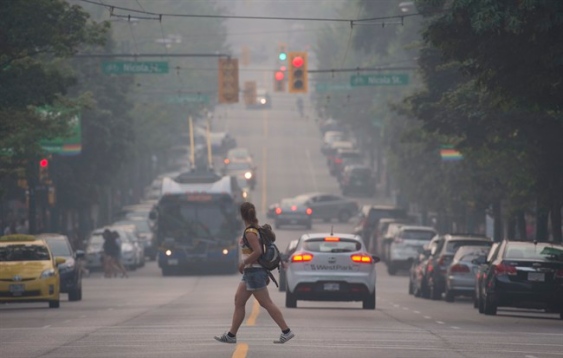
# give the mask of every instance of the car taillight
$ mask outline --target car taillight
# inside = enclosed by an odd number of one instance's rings
[[[357,254],[351,255],[351,258],[353,262],[360,263],[372,263],[373,261],[373,260],[372,256],[371,256],[366,253],[361,253],[363,254]]]
[[[313,256],[312,254],[306,253],[297,253],[299,254],[294,254],[291,258],[291,262],[308,262],[312,260]]]
[[[461,264],[455,264],[450,267],[450,272],[453,273],[469,273],[470,271],[469,267],[465,265]]]
[[[231,161],[227,158],[225,159],[224,160],[224,164],[229,164],[230,162]]]
[[[561,270],[557,270],[555,273],[555,278],[559,278],[563,279],[563,269],[559,269]]]
[[[341,164],[343,162],[342,159],[338,158],[335,158],[334,161],[335,164]]]
[[[278,208],[275,209],[275,213],[278,215],[282,213],[282,209],[278,207]]]
[[[292,204],[291,209],[292,211],[296,211],[297,210],[297,206],[293,205]]]
[[[497,265],[494,265],[494,271],[496,275],[502,275],[504,274],[513,276],[518,274],[517,273],[516,267],[502,263],[501,263]]]
[[[306,214],[308,215],[312,215],[312,211],[313,212],[311,208],[307,208],[306,210]]]

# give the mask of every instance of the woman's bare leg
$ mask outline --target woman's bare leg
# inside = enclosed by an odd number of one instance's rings
[[[289,329],[280,310],[270,298],[268,289],[264,288],[253,292],[252,293],[261,306],[266,309],[269,314],[282,331]]]
[[[252,294],[252,292],[246,290],[246,285],[244,282],[240,282],[235,294],[234,303],[235,307],[232,320],[232,325],[229,332],[235,335],[240,327],[245,317],[245,307],[248,300]]]

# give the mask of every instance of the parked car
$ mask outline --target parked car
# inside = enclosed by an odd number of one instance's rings
[[[372,169],[369,166],[361,164],[357,164],[353,165],[348,165],[344,167],[340,181],[340,186],[342,195],[357,194],[361,195],[363,197],[372,197],[375,195],[376,183],[376,179]]]
[[[377,227],[381,219],[386,218],[403,219],[408,219],[407,211],[405,209],[393,206],[377,205],[365,205],[359,210],[358,220],[353,231],[354,234],[359,235],[366,244],[372,253],[375,252],[381,257],[382,253],[380,249],[372,239],[373,232]]]
[[[335,141],[331,143],[325,150],[326,162],[328,167],[330,172],[337,153],[339,150],[356,150],[357,148],[355,144],[350,141],[345,140],[341,141]]]
[[[275,209],[275,229],[279,228],[283,225],[303,225],[307,229],[311,229],[312,225],[312,219],[313,211],[310,206],[308,206],[307,200],[300,200],[296,198],[288,198],[286,199],[282,199]]]
[[[489,238],[481,235],[473,234],[445,234],[439,244],[434,247],[428,264],[426,280],[430,294],[430,298],[435,300],[440,299],[445,290],[446,282],[446,274],[447,268],[450,264],[457,249],[462,246],[491,246],[493,241]]]
[[[335,176],[339,178],[344,166],[347,164],[363,164],[363,156],[360,150],[354,149],[337,149],[329,165],[329,170],[330,174]]]
[[[112,231],[116,231],[119,236],[121,251],[121,259],[124,266],[132,270],[136,269],[140,263],[140,253],[142,249],[139,244],[135,245],[134,240],[130,238],[131,235],[122,227],[116,227],[108,226],[106,227],[98,228],[91,233],[87,241],[86,248],[86,260],[87,268],[91,270],[101,269],[103,267],[102,263],[103,255],[103,245],[104,241],[103,236],[103,232],[106,228]]]
[[[481,246],[462,246],[458,248],[451,263],[446,270],[446,283],[444,297],[445,301],[449,302],[453,302],[456,296],[468,296],[473,297],[475,290],[475,278],[479,265],[473,262],[473,261],[479,257],[486,257],[492,246],[488,244]]]
[[[286,270],[288,265],[288,261],[297,248],[297,244],[299,240],[291,240],[285,250],[282,254],[282,264],[279,269],[279,291],[285,292],[287,285],[287,277]]]
[[[286,307],[295,309],[298,300],[319,301],[362,301],[362,309],[376,309],[376,276],[375,263],[379,261],[378,257],[370,255],[360,237],[352,234],[330,233],[313,233],[303,235],[299,240],[295,252],[291,255],[286,272],[287,276]]]
[[[549,312],[559,313],[559,317],[563,320],[563,245],[543,242],[524,242],[504,240],[499,246],[495,256],[485,270],[481,285],[481,298],[484,315],[496,315],[498,307],[509,307],[539,309],[544,309]]]
[[[377,227],[373,230],[369,239],[369,247],[371,253],[377,254],[381,257],[383,262],[383,252],[379,253],[378,244],[381,239],[382,241],[384,236],[387,232],[388,228],[391,223],[404,224],[408,224],[409,220],[405,219],[389,218],[383,218],[378,221]]]
[[[325,155],[327,155],[328,151],[331,147],[332,143],[342,141],[346,138],[346,134],[344,132],[340,131],[328,131],[324,133],[322,146],[321,147],[321,153]]]
[[[60,278],[58,266],[66,262],[66,258],[54,256],[45,240],[37,238],[32,235],[15,234],[0,236],[0,303],[17,302],[47,302],[50,308],[60,308]]]
[[[151,260],[155,260],[157,254],[157,250],[156,243],[154,239],[154,234],[151,228],[149,223],[148,218],[144,219],[140,218],[133,218],[126,220],[117,221],[112,224],[114,226],[127,226],[131,225],[135,226],[136,233],[138,237],[139,242],[143,249],[143,256],[147,257]],[[144,263],[144,258],[140,264],[143,265]]]
[[[309,193],[300,195],[294,198],[305,203],[305,205],[312,209],[312,219],[321,219],[326,222],[330,222],[333,218],[343,223],[348,222],[351,217],[357,214],[358,210],[358,205],[356,201],[337,195],[326,193],[317,192],[315,193]]]
[[[66,261],[58,266],[60,281],[60,292],[68,294],[68,301],[78,301],[82,299],[82,278],[84,270],[84,261],[85,256],[83,250],[78,250],[74,251],[69,241],[67,236],[59,234],[49,234],[45,233],[37,236],[37,238],[45,240],[54,256],[59,257],[63,257]]]
[[[389,256],[386,262],[387,266],[388,275],[395,275],[398,270],[410,268],[414,260],[418,255],[423,246],[429,243],[431,239],[438,234],[434,228],[426,226],[422,226],[402,225],[395,234],[389,248]]]
[[[145,265],[144,247],[135,224],[123,224],[113,223],[109,229],[117,232],[119,236],[118,239],[121,243],[121,258],[122,264],[130,270],[134,270]]]
[[[480,313],[484,313],[483,309],[484,309],[482,298],[481,287],[482,282],[488,267],[493,260],[497,255],[500,244],[499,242],[494,242],[490,249],[488,253],[485,257],[480,256],[473,260],[476,265],[479,265],[475,275],[475,287],[474,304],[474,308],[478,308]]]
[[[422,294],[422,284],[421,286],[422,278],[424,273],[425,263],[429,259],[430,253],[429,244],[425,244],[423,248],[419,249],[419,253],[412,262],[411,266],[409,270],[409,276],[408,293],[416,297],[420,297]]]
[[[387,263],[390,259],[390,253],[391,245],[393,241],[395,236],[402,226],[409,225],[400,221],[395,222],[391,223],[387,226],[387,229],[380,239],[377,243],[378,245],[377,252],[381,253],[382,260]]]

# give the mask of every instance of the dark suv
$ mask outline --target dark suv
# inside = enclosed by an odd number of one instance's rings
[[[364,205],[359,212],[359,219],[353,231],[353,233],[362,237],[370,253],[375,253],[376,247],[376,243],[373,239],[373,232],[378,226],[379,220],[383,218],[408,219],[407,211],[405,209],[393,206],[377,205]]]
[[[444,235],[438,240],[438,244],[432,247],[430,257],[427,265],[425,282],[427,283],[430,298],[436,300],[440,299],[445,290],[447,268],[452,261],[454,255],[458,248],[462,246],[475,246],[492,245],[492,240],[485,236],[477,234],[460,234],[454,233]]]
[[[359,165],[349,165],[345,167],[342,173],[340,181],[340,187],[343,195],[347,195],[353,193],[364,195],[371,197],[375,196],[375,189],[376,181],[371,168],[365,165]]]
[[[78,301],[82,299],[82,277],[83,269],[84,251],[80,250],[74,251],[67,237],[60,234],[42,234],[37,237],[45,240],[53,253],[54,256],[66,258],[66,262],[58,266],[60,278],[60,293],[68,293],[68,297],[69,301]]]

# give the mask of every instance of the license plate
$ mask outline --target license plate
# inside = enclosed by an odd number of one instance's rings
[[[327,291],[338,291],[339,289],[339,284],[337,283],[325,283],[324,286],[324,290]]]
[[[545,274],[543,273],[535,273],[532,272],[528,273],[528,281],[544,282],[545,280]]]
[[[178,265],[178,259],[168,259],[168,265],[173,266]]]
[[[295,219],[291,219],[290,222],[290,224],[297,224],[298,221]]]
[[[11,284],[9,287],[9,291],[14,295],[21,295],[25,290],[25,285],[23,284]]]

